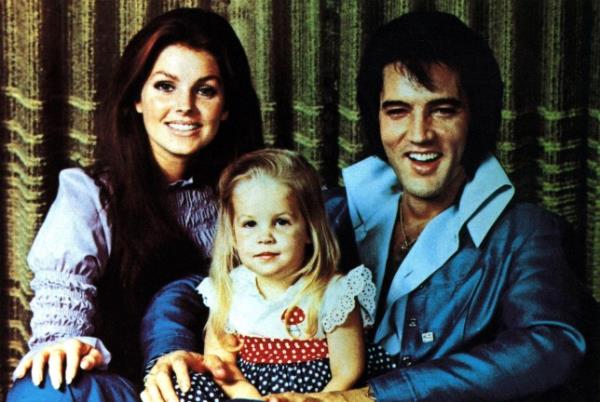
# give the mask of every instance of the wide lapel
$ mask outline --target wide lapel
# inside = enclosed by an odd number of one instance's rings
[[[474,178],[465,184],[459,203],[451,206],[429,222],[414,245],[410,252],[403,261],[393,280],[387,300],[387,306],[391,305],[394,301],[406,295],[415,289],[425,280],[448,261],[458,251],[460,230],[466,223],[471,236],[478,246],[497,218],[512,198],[514,194],[514,189],[498,162],[493,156],[489,156],[480,166]]]
[[[480,166],[474,178],[466,184],[458,204],[448,208],[429,222],[408,254],[402,262],[393,279],[386,301],[386,309],[381,325],[377,330],[375,340],[383,343],[389,353],[398,352],[402,341],[402,324],[408,295],[445,264],[459,249],[459,231],[466,223],[470,234],[476,245],[479,246],[497,218],[506,207],[514,195],[514,188],[495,157],[490,155]],[[401,325],[396,325],[395,321]]]

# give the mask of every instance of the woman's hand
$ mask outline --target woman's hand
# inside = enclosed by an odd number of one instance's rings
[[[173,383],[171,379],[174,372],[180,389],[185,393],[190,389],[191,385],[190,381],[189,370],[204,373],[209,372],[217,380],[227,380],[227,373],[223,363],[217,356],[211,355],[204,355],[197,353],[178,350],[165,355],[159,358],[145,379],[145,388],[140,396],[143,402],[176,402],[179,400],[175,392]]]
[[[19,364],[14,373],[15,377],[20,379],[24,377],[29,369],[31,372],[31,376],[33,383],[38,387],[42,381],[46,367],[48,365],[48,372],[53,388],[58,389],[62,384],[64,378],[67,384],[71,383],[77,374],[79,367],[83,370],[89,371],[103,363],[103,358],[101,352],[92,346],[77,339],[71,338],[42,348],[38,351],[23,359]]]

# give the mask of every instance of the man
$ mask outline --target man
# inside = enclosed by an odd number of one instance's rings
[[[391,365],[366,382],[369,386],[344,392],[305,395],[283,394],[271,399],[282,401],[321,401],[506,400],[538,395],[566,383],[580,365],[587,346],[579,327],[578,302],[561,243],[560,219],[535,206],[514,202],[514,187],[492,154],[500,122],[502,87],[498,66],[486,42],[454,16],[441,13],[410,13],[386,24],[371,39],[361,59],[358,100],[369,146],[374,155],[342,171],[346,190],[329,192],[326,204],[349,265],[357,263],[349,250],[356,250],[357,259],[372,269],[378,292],[378,308],[373,340],[385,352]],[[171,363],[176,372],[194,359],[175,354],[170,363],[154,370],[150,386],[157,389]],[[209,362],[208,366],[220,377],[219,363]]]

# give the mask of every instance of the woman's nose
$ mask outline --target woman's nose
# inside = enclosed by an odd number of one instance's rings
[[[194,107],[193,95],[187,91],[179,91],[176,98],[176,111],[182,113],[187,113],[191,111]]]

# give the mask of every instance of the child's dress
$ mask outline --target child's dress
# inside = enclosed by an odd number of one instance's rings
[[[244,343],[238,354],[238,366],[246,378],[264,395],[283,392],[319,392],[331,380],[326,334],[345,323],[349,313],[354,310],[356,301],[360,304],[363,326],[371,326],[374,320],[376,288],[372,281],[371,272],[363,266],[356,267],[344,276],[339,275],[333,278],[328,285],[318,312],[318,327],[316,336],[310,339],[301,339],[306,329],[308,308],[306,300],[301,299],[293,310],[286,327],[283,318],[287,309],[294,301],[305,282],[302,277],[282,295],[276,299],[264,300],[257,287],[255,274],[244,266],[239,266],[230,273],[233,289],[233,297],[226,331],[236,335]],[[192,389],[180,399],[192,401],[215,401],[227,398],[211,378],[195,372],[192,376]],[[212,280],[206,277],[197,288],[209,308],[217,303]]]

